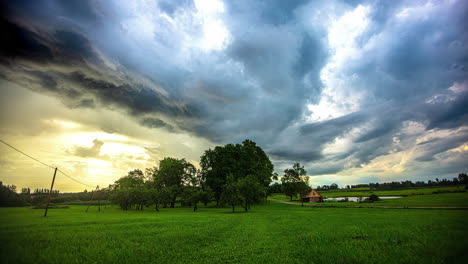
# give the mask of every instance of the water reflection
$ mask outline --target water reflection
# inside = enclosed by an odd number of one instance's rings
[[[349,200],[347,201],[357,202],[361,200],[362,201],[369,197],[333,197],[334,198],[328,198],[323,200],[326,202],[333,202],[342,201],[346,199],[346,198]],[[379,196],[380,199],[391,199],[400,198],[404,196]]]

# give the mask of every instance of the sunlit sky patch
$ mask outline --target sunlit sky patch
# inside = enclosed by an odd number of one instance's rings
[[[105,186],[112,183],[131,169],[157,166],[159,160],[167,156],[186,159],[197,165],[204,150],[219,145],[251,139],[261,146],[271,158],[278,174],[297,161],[305,165],[313,186],[334,183],[341,185],[382,181],[454,178],[458,173],[467,171],[468,147],[468,56],[466,18],[468,14],[468,4],[463,0],[431,1],[427,0],[407,1],[296,1],[148,0],[126,1],[83,0],[71,1],[2,1],[2,27],[9,37],[2,40],[0,59],[0,138],[47,163],[58,167],[87,184]],[[0,146],[0,181],[22,187],[47,188],[52,174],[51,170],[4,146]],[[62,176],[56,183],[61,192],[82,190],[84,187]]]

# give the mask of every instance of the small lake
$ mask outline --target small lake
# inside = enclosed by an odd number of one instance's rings
[[[328,198],[323,200],[326,202],[332,202],[346,200],[344,199],[348,198],[348,201],[357,202],[359,201],[359,198],[361,198],[363,200],[369,197],[333,197],[335,198]],[[404,197],[402,196],[381,196],[378,198],[383,199],[394,199]]]

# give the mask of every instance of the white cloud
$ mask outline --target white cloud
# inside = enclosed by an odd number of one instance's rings
[[[203,28],[203,33],[202,38],[198,40],[199,44],[199,48],[205,51],[220,50],[224,48],[227,44],[229,42],[230,36],[229,32],[221,17],[221,15],[225,12],[225,8],[223,2],[218,0],[196,0],[195,3],[196,8],[198,11],[197,16]]]
[[[468,80],[466,80],[462,82],[454,82],[452,86],[451,86],[447,89],[455,93],[460,93],[468,91]]]
[[[306,107],[313,113],[306,120],[313,122],[323,121],[342,116],[360,110],[360,101],[367,95],[364,91],[351,87],[355,81],[358,81],[360,77],[356,74],[351,75],[350,77],[343,74],[349,61],[358,59],[361,54],[359,46],[357,42],[359,37],[368,29],[370,22],[369,15],[371,11],[371,7],[359,5],[354,10],[347,12],[333,21],[328,28],[328,34],[327,38],[330,50],[332,55],[328,62],[321,71],[320,77],[324,85],[321,98],[319,104],[310,104]]]

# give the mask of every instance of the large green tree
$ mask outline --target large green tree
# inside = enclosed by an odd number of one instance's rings
[[[222,202],[228,175],[232,175],[235,182],[250,175],[255,178],[260,186],[267,187],[271,182],[273,174],[273,165],[268,157],[262,149],[254,142],[250,140],[246,140],[239,144],[228,144],[224,146],[218,146],[213,149],[209,149],[202,155],[200,164],[202,176],[206,179],[206,184],[213,190],[217,204]]]
[[[205,183],[204,179],[198,171],[195,173],[187,175],[188,176],[185,182],[182,193],[182,199],[188,206],[193,206],[194,212],[198,211],[198,203],[203,202],[206,206],[210,199],[212,194],[211,190]]]
[[[235,206],[241,203],[242,202],[240,194],[238,181],[236,181],[233,175],[229,174],[226,179],[226,183],[223,187],[224,198],[223,196],[225,202],[231,206],[232,206],[232,212],[235,213]]]
[[[302,195],[306,192],[308,184],[309,178],[307,175],[307,171],[304,168],[304,166],[301,166],[297,161],[292,168],[289,168],[284,171],[284,175],[281,179],[282,183],[282,190],[284,194],[290,197],[290,200],[298,195]]]
[[[262,186],[259,181],[258,178],[252,175],[248,175],[247,177],[239,179],[237,183],[241,201],[245,211],[250,210],[251,205],[259,202],[266,197],[266,191],[267,187]]]
[[[160,165],[158,170],[153,175],[153,180],[155,185],[167,190],[171,193],[171,198],[170,205],[173,209],[177,198],[181,193],[183,185],[190,182],[191,178],[195,177],[196,172],[196,168],[192,164],[188,162],[184,159],[178,159],[167,157],[160,161]]]
[[[137,169],[131,171],[125,176],[116,181],[113,187],[113,193],[111,196],[111,200],[115,203],[119,204],[123,210],[127,210],[135,204],[139,210],[143,208],[143,204],[146,199],[144,189],[144,175],[142,171]]]

